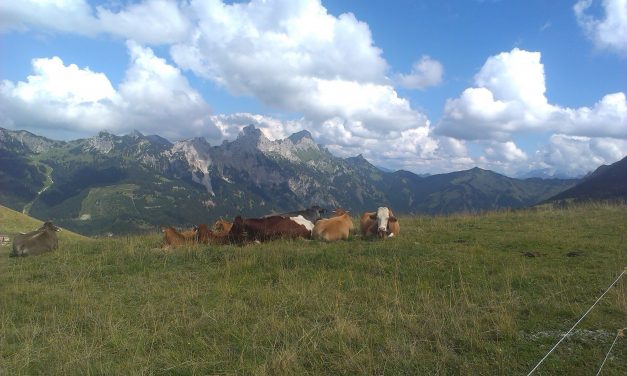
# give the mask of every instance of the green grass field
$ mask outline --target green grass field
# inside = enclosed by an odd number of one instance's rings
[[[366,241],[357,236],[345,242],[281,241],[243,247],[216,246],[160,251],[160,235],[96,240],[62,239],[60,251],[32,258],[8,258],[9,248],[0,248],[0,375],[67,374],[218,374],[515,375],[525,375],[623,270],[626,262],[627,207],[598,204],[559,210],[549,208],[473,215],[401,218],[401,237],[379,241]],[[622,279],[537,371],[538,375],[595,375],[618,329],[626,326],[627,276]],[[603,371],[602,375],[624,375],[627,371],[627,338],[618,341]],[[524,252],[536,252],[537,257],[525,257]]]

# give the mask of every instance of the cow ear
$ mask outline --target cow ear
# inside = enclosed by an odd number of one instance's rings
[[[397,220],[397,218],[393,216],[390,216],[388,220],[391,222],[396,222]]]
[[[370,214],[369,218],[373,220],[376,220],[377,218],[377,214],[375,213],[371,214]]]

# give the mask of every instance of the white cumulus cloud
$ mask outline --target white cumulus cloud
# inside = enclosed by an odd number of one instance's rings
[[[505,52],[489,58],[474,79],[476,86],[464,90],[460,97],[447,100],[442,118],[437,127],[437,133],[466,140],[497,140],[504,142],[511,140],[514,135],[532,132],[558,132],[575,136],[608,137],[625,138],[624,126],[627,115],[627,106],[624,93],[620,92],[606,95],[600,101],[590,108],[586,107],[572,109],[548,103],[545,93],[545,75],[540,53],[526,51],[515,48],[510,52]]]
[[[516,49],[489,57],[474,78],[475,86],[465,89],[460,96],[446,101],[443,115],[435,128],[436,134],[485,145],[483,154],[476,161],[481,165],[514,175],[532,169],[541,169],[564,175],[578,175],[588,172],[592,166],[615,162],[627,153],[624,147],[627,136],[625,129],[627,122],[627,102],[624,92],[607,94],[596,103],[589,107],[571,108],[549,103],[546,97],[545,74],[540,53]],[[542,146],[536,155],[530,156],[515,144],[514,140],[534,134],[539,135],[553,134],[547,144]],[[606,145],[611,152],[601,152],[597,145]],[[583,162],[582,156],[586,156],[590,161]]]
[[[627,0],[602,0],[601,5],[604,13],[602,18],[597,18],[589,13],[590,8],[595,1],[591,0],[579,0],[573,8],[578,24],[582,27],[587,36],[591,39],[598,48],[613,51],[623,55],[627,55]]]
[[[405,147],[420,153],[438,143],[429,136],[428,120],[425,115],[413,109],[407,99],[400,97],[386,76],[388,65],[381,55],[381,50],[375,46],[368,25],[358,20],[352,14],[332,15],[316,0],[286,0],[264,1],[254,0],[246,3],[227,4],[221,1],[192,3],[189,10],[197,16],[196,25],[188,40],[173,45],[170,51],[176,64],[212,81],[235,95],[252,96],[266,105],[279,110],[299,114],[309,130],[338,154],[352,153],[357,144],[363,150],[374,146],[380,140],[395,140],[400,147]],[[408,134],[421,135],[416,139],[409,139]],[[425,143],[416,148],[416,140]]]
[[[612,138],[594,138],[578,136],[572,136],[560,134],[556,134],[551,136],[547,145],[538,151],[536,167],[548,170],[549,172],[559,176],[581,176],[594,170],[602,164],[611,164],[623,158],[627,153],[627,140],[619,140]]]
[[[51,136],[60,131],[72,136],[85,136],[104,129],[114,132],[125,132],[135,129],[146,132],[155,132],[171,138],[188,137],[194,135],[204,135],[215,138],[222,138],[222,133],[211,123],[209,106],[189,84],[178,68],[168,65],[165,60],[154,55],[153,51],[134,42],[127,42],[131,63],[122,82],[116,90],[105,74],[71,64],[67,65],[58,57],[33,59],[33,73],[25,80],[16,83],[4,80],[0,86],[0,111],[3,126],[11,128],[36,128],[44,134]]]
[[[92,36],[102,33],[107,33],[125,39],[132,39],[144,43],[162,44],[173,43],[186,37],[190,27],[188,16],[185,15],[186,4],[182,2],[163,0],[150,0],[129,4],[121,9],[115,10],[102,6],[92,7],[86,0],[22,0],[18,1],[0,1],[0,30],[24,30],[32,28],[40,28],[51,31]]]
[[[14,29],[23,30],[32,27],[40,27],[46,29],[63,32],[76,33],[92,35],[98,32],[98,26],[94,23],[93,10],[89,4],[83,0],[23,0],[21,1],[4,1],[0,2],[0,30],[5,30]]]
[[[497,142],[491,142],[489,146],[485,149],[485,153],[487,158],[494,161],[515,162],[519,162],[526,161],[528,157],[526,153],[519,148],[513,141],[508,141],[503,143]]]
[[[444,69],[442,64],[438,61],[428,56],[423,56],[419,61],[415,62],[410,73],[408,74],[401,74],[397,75],[397,81],[399,85],[406,88],[423,90],[428,87],[440,85],[443,79]]]

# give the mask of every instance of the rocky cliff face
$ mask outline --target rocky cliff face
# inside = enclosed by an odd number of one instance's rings
[[[213,196],[214,194],[211,184],[210,173],[211,161],[210,146],[204,138],[195,138],[190,140],[176,142],[170,149],[163,152],[163,155],[167,157],[170,162],[174,160],[183,161],[187,163],[186,169],[190,172],[192,181],[201,185],[206,189],[207,193]]]

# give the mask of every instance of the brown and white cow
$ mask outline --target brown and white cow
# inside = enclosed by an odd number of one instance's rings
[[[286,218],[295,218],[301,216],[313,224],[318,220],[322,218],[322,216],[327,210],[317,205],[315,205],[307,209],[289,212],[285,213],[275,214],[268,215],[263,218],[266,218],[272,216],[280,216]]]
[[[376,212],[365,212],[360,219],[360,226],[362,237],[378,236],[380,238],[397,236],[400,232],[400,225],[397,219],[393,214],[392,210],[388,207],[379,207]]]
[[[61,231],[59,227],[55,226],[52,222],[45,222],[39,229],[28,233],[22,233],[16,234],[13,240],[12,251],[10,256],[14,257],[21,256],[37,255],[54,250],[58,248],[58,240],[56,232]]]
[[[186,231],[182,232],[178,232],[174,227],[165,227],[161,229],[164,234],[163,245],[167,247],[174,247],[186,245],[191,245],[198,242],[198,232],[196,228]]]
[[[303,238],[307,239],[311,238],[311,230],[313,226],[311,223],[300,216],[292,218],[286,218],[279,216],[274,216],[263,218],[244,218],[237,216],[234,221],[230,230],[228,236],[230,242],[239,244],[256,241],[265,241],[280,238]]]
[[[354,227],[352,219],[347,211],[337,208],[334,212],[331,218],[321,219],[316,222],[312,231],[312,239],[328,241],[347,240]]]

